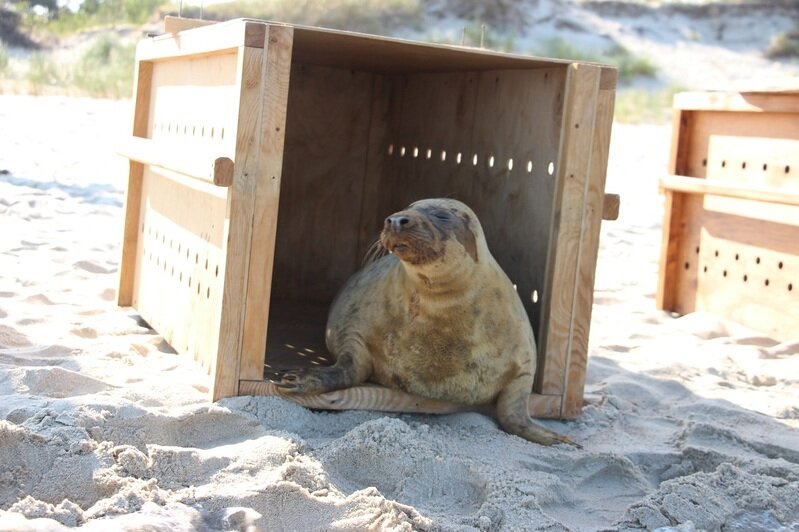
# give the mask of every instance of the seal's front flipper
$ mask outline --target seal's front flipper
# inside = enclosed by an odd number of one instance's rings
[[[364,369],[353,363],[353,358],[347,355],[339,357],[335,365],[281,370],[266,370],[264,376],[273,383],[282,391],[289,394],[303,395],[324,393],[351,387],[365,382],[368,375]]]

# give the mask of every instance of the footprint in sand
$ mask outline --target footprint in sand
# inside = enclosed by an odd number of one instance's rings
[[[55,303],[49,299],[46,295],[42,294],[36,294],[25,299],[24,302],[32,304],[43,305],[54,305]]]
[[[0,347],[10,348],[17,347],[27,347],[32,345],[27,336],[12,327],[4,325],[0,325]]]
[[[98,337],[98,333],[94,328],[90,327],[82,327],[78,328],[71,329],[71,333],[82,338],[93,339]]]
[[[106,268],[96,263],[89,261],[80,261],[73,264],[74,267],[80,269],[87,271],[91,273],[100,274],[105,274],[117,272],[117,268]]]
[[[114,388],[114,386],[97,379],[92,378],[82,374],[55,366],[49,367],[24,367],[13,368],[6,373],[6,378],[16,393],[24,393],[32,395],[55,398],[65,398],[97,393]]]
[[[17,294],[13,292],[7,291],[0,291],[0,297],[8,298],[16,296]]]
[[[353,492],[374,486],[387,498],[416,507],[422,511],[440,512],[444,511],[462,514],[471,514],[477,512],[486,500],[487,480],[465,464],[419,441],[418,434],[403,421],[393,418],[382,418],[362,424],[342,437],[332,449],[332,453],[322,460],[334,484],[347,491]]]

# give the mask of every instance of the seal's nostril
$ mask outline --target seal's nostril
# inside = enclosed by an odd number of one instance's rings
[[[407,224],[410,223],[410,218],[406,216],[400,216],[394,215],[388,217],[385,222],[386,227],[398,228]]]

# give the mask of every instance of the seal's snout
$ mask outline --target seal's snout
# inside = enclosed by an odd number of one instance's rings
[[[408,228],[411,223],[411,218],[406,215],[402,214],[395,214],[386,218],[384,226],[386,230],[398,231],[402,229]]]

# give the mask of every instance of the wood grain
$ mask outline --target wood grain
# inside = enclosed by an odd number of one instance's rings
[[[239,19],[221,23],[199,27],[178,33],[168,33],[140,41],[137,47],[136,55],[139,60],[162,61],[188,56],[200,57],[209,55],[226,54],[234,52],[241,47],[263,48],[266,31],[266,23]]]
[[[235,395],[237,391],[242,357],[242,339],[244,335],[244,324],[253,229],[253,221],[256,181],[259,176],[259,158],[262,139],[262,110],[264,98],[264,82],[263,75],[264,49],[241,46],[237,54],[238,106],[236,134],[236,170],[228,201],[228,222],[227,227],[224,290],[220,308],[219,340],[213,375],[212,397],[214,401],[224,397]]]
[[[715,180],[701,179],[690,177],[669,175],[661,178],[660,183],[661,187],[666,190],[702,195],[711,195],[786,205],[799,206],[799,189],[795,192],[775,187],[759,187],[729,184]]]
[[[133,299],[133,289],[136,272],[135,270],[138,241],[143,172],[143,165],[136,161],[130,161],[125,200],[125,216],[117,295],[117,304],[121,306],[131,306]],[[147,135],[153,68],[152,62],[141,61],[136,64],[134,84],[134,109],[132,135],[140,136]]]
[[[565,388],[561,417],[570,418],[579,417],[583,404],[583,395],[587,366],[589,337],[593,300],[595,275],[599,244],[601,221],[603,217],[606,197],[604,193],[615,98],[615,90],[600,90],[597,96],[596,115],[593,131],[592,153],[583,216],[583,232],[581,237],[579,259],[574,300],[572,308],[571,346],[566,368]]]
[[[565,393],[569,362],[572,351],[573,320],[575,313],[575,299],[577,291],[582,238],[585,228],[584,215],[593,150],[595,118],[597,110],[600,68],[577,64],[570,66],[564,101],[564,114],[560,140],[560,149],[556,171],[557,178],[554,213],[551,226],[550,261],[546,288],[545,311],[550,319],[545,334],[545,355],[544,364],[537,373],[535,390],[547,395],[561,395]]]
[[[139,163],[158,166],[178,172],[191,177],[211,182],[215,185],[225,187],[231,186],[233,181],[234,165],[233,161],[227,157],[220,157],[207,153],[198,153],[190,147],[179,148],[159,143],[150,139],[133,136],[124,140],[118,149],[119,154]]]
[[[276,26],[269,28],[265,47],[261,128],[259,134],[261,138],[258,162],[253,219],[252,240],[250,250],[246,305],[241,353],[240,379],[259,379],[263,378],[272,285],[272,277],[281,184],[292,47],[292,28]]]

